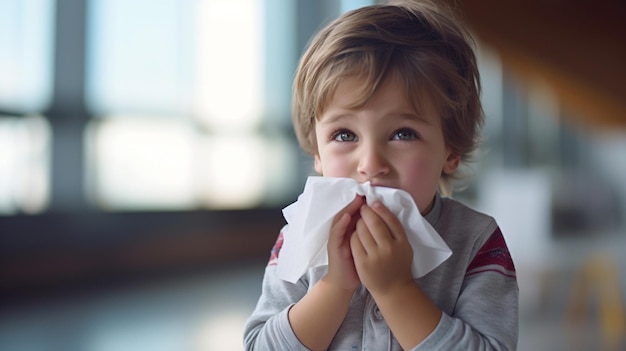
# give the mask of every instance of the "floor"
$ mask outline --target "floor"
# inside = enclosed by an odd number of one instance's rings
[[[253,308],[260,291],[263,265],[250,263],[177,279],[169,278],[165,281],[129,285],[101,292],[48,299],[42,302],[8,308],[0,312],[0,350],[23,351],[45,351],[52,350],[75,351],[126,351],[149,350],[153,351],[218,350],[242,350],[242,325]]]
[[[190,276],[128,286],[69,297],[57,297],[34,303],[6,308],[0,311],[0,350],[23,351],[45,351],[52,350],[75,351],[175,351],[242,350],[241,336],[243,323],[253,308],[258,297],[264,262],[249,262]],[[520,285],[520,325],[519,350],[626,350],[624,318],[624,288],[626,267],[620,253],[626,246],[626,238],[621,235],[600,240],[577,240],[559,245],[560,249],[550,255],[551,262],[541,259],[536,266],[526,265],[517,267]]]

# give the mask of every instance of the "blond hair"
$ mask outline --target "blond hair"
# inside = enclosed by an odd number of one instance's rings
[[[479,136],[484,120],[480,99],[480,80],[471,37],[448,9],[429,1],[408,1],[404,0],[359,8],[343,15],[320,31],[313,39],[300,61],[293,84],[292,118],[298,141],[305,152],[311,155],[317,154],[315,123],[331,100],[339,84],[347,78],[355,78],[363,82],[360,97],[353,107],[363,106],[376,91],[383,80],[392,74],[399,78],[405,88],[405,92],[416,108],[420,106],[420,99],[431,98],[442,119],[441,123],[446,145],[466,163],[479,142]],[[449,180],[459,174],[442,174],[440,189],[447,193],[451,191]]]

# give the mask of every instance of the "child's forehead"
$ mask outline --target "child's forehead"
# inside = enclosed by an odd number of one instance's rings
[[[424,89],[420,89],[417,91],[409,91],[409,87],[403,81],[394,74],[390,74],[379,83],[375,85],[364,78],[354,76],[341,79],[329,94],[318,115],[318,120],[327,108],[340,108],[350,110],[358,109],[364,107],[373,99],[387,99],[394,102],[394,106],[389,107],[399,110],[418,115],[425,109],[429,109],[434,105],[430,95],[426,93]]]
[[[330,105],[340,106],[345,108],[358,107],[366,104],[374,93],[366,80],[354,77],[350,77],[339,82],[333,92],[329,93],[329,98],[326,103],[327,107]]]

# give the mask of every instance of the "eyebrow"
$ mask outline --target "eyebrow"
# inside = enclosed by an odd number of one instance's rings
[[[326,118],[321,119],[316,123],[323,124],[332,124],[337,122],[345,118],[354,116],[354,114],[350,113],[336,113],[338,114],[333,114],[326,117]]]
[[[389,117],[400,117],[403,119],[405,119],[417,121],[428,125],[432,125],[433,123],[432,121],[426,118],[421,114],[417,113],[393,113],[386,116]]]
[[[392,118],[406,120],[411,120],[430,125],[434,123],[423,116],[424,115],[411,112],[393,112],[386,115],[385,114],[385,118]],[[316,123],[323,124],[331,124],[336,123],[342,120],[342,119],[355,116],[355,114],[348,112],[340,112],[342,113],[332,114],[321,120]]]

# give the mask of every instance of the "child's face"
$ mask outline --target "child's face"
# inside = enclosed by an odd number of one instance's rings
[[[403,189],[411,194],[419,209],[424,214],[430,210],[441,174],[454,172],[458,166],[460,157],[452,153],[445,144],[439,115],[427,99],[423,99],[427,105],[420,107],[421,113],[417,114],[404,93],[404,86],[394,78],[387,78],[364,107],[356,109],[346,109],[356,99],[360,81],[356,80],[347,80],[339,86],[332,100],[316,123],[317,154],[315,156],[315,170],[323,176],[336,177],[349,177],[361,182],[369,181],[374,185]]]

